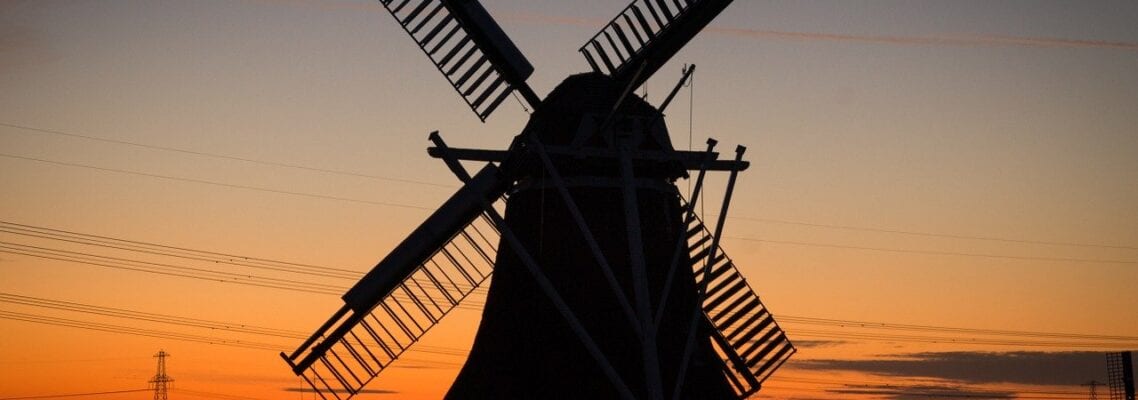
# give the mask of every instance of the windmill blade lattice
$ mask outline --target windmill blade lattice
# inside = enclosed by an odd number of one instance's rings
[[[411,37],[480,119],[484,121],[508,96],[517,89],[532,106],[540,102],[524,81],[533,73],[533,67],[513,44],[480,4],[474,0],[382,0],[380,1]]]
[[[625,85],[638,87],[649,78],[689,41],[730,4],[733,0],[635,0],[584,45],[579,50],[594,71],[608,75]]]
[[[296,374],[303,377],[325,400],[351,398],[451,311],[490,276],[497,254],[498,229],[486,217],[482,205],[503,201],[507,186],[493,165],[487,165],[444,203],[360,281],[342,297],[346,304],[291,354],[280,353]]]
[[[720,247],[715,250],[716,257],[711,263],[706,262],[712,241],[712,234],[694,213],[688,221],[687,234],[689,251],[697,284],[701,284],[706,276],[711,276],[702,305],[704,321],[711,329],[713,342],[723,361],[731,367],[724,371],[738,395],[743,398],[759,390],[762,383],[797,351],[769,311],[738,270],[735,264]],[[710,275],[705,275],[708,265],[711,269]]]
[[[321,338],[343,326],[350,328],[339,339],[325,338],[331,344],[315,341],[303,346],[290,356],[283,355],[296,372],[325,400],[344,400],[352,397],[389,366],[443,318],[455,308],[490,276],[497,250],[498,232],[484,215],[469,224],[450,241],[400,283],[371,310],[361,318],[353,319],[347,306],[315,334],[313,338]]]

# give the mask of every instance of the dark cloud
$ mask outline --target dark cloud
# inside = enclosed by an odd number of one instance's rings
[[[793,343],[796,348],[801,349],[810,348],[814,348],[833,347],[850,343],[846,341],[836,340],[794,340]]]
[[[963,398],[992,399],[1013,399],[1017,396],[1012,392],[973,389],[959,386],[937,385],[916,385],[906,386],[884,385],[867,385],[865,386],[853,386],[845,388],[828,390],[829,392],[839,394],[848,394],[885,396],[890,399],[902,400],[923,399],[952,399]]]
[[[936,378],[965,383],[1012,383],[1042,385],[1074,385],[1093,379],[1105,381],[1105,354],[1097,352],[953,352],[933,353],[929,352],[899,355],[867,360],[806,360],[793,363],[796,368],[815,370],[833,370],[854,371],[887,376]]]

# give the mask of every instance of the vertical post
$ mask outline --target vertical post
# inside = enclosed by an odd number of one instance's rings
[[[641,345],[646,388],[652,400],[663,400],[663,393],[655,331],[647,277],[638,203],[633,166],[630,151],[631,144],[627,139],[619,142],[620,169],[622,180],[623,202],[632,279],[636,308],[643,334]]]
[[[707,256],[708,264],[704,271],[704,277],[698,290],[701,297],[705,292],[711,277],[712,262],[714,262],[719,243],[726,220],[730,202],[738,174],[738,170],[732,170],[730,173],[723,202],[720,213],[717,219],[717,224],[712,239],[712,243]],[[741,161],[743,155],[747,147],[739,145],[736,149],[736,161]]]
[[[1133,366],[1132,356],[1132,352],[1128,351],[1121,353],[1122,368],[1125,396],[1125,400],[1135,400],[1135,386]]]
[[[707,257],[707,263],[704,269],[704,277],[697,288],[696,297],[697,303],[692,312],[687,340],[672,397],[679,400],[691,354],[694,349],[694,344],[699,318],[702,313],[702,306],[704,294],[711,278],[711,272],[721,236],[737,176],[738,170],[733,169],[730,173],[723,202]],[[741,145],[736,147],[736,156],[735,161],[741,161],[743,155],[747,148]]]
[[[695,183],[680,221],[678,221],[679,226],[675,249],[665,280],[655,315],[654,328],[658,329],[665,311],[666,306],[682,252],[687,249],[686,231],[688,222],[693,217],[695,205],[698,201],[706,171],[708,162],[713,159],[713,151],[718,141],[709,138],[707,142],[708,146]]]

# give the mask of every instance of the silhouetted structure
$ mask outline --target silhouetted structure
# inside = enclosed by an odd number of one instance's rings
[[[1110,400],[1135,400],[1135,389],[1134,374],[1132,358],[1132,352],[1127,351],[1125,352],[1107,353],[1108,384],[1110,389]]]
[[[158,359],[157,364],[157,372],[149,381],[150,384],[154,391],[154,400],[167,400],[169,386],[174,380],[173,378],[167,375],[165,359],[170,355],[163,350],[161,350],[153,356]]]
[[[569,77],[542,100],[525,82],[534,69],[475,0],[380,0],[481,120],[487,118],[508,95],[516,93],[535,110],[528,123],[506,151],[449,148],[435,131],[429,155],[444,160],[464,185],[344,296],[345,305],[294,352],[280,355],[326,399],[352,397],[494,272],[479,330],[469,357],[446,398],[528,398],[723,399],[749,396],[796,350],[719,244],[737,174],[749,167],[739,146],[733,160],[720,160],[711,139],[705,151],[677,151],[672,147],[662,113],[695,68],[689,68],[659,108],[631,94],[730,4],[731,0],[635,0],[579,50],[594,71]],[[722,171],[730,174],[713,235],[694,212],[707,171]],[[688,201],[674,183],[691,172],[697,172]],[[476,174],[468,173],[459,160],[487,163]]]

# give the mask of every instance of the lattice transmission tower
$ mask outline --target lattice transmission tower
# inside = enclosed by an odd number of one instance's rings
[[[166,374],[166,369],[165,358],[170,355],[163,350],[161,350],[153,356],[158,358],[157,368],[157,372],[149,381],[154,391],[154,400],[168,400],[168,391],[170,384],[175,380]]]
[[[1082,384],[1081,386],[1089,387],[1089,395],[1088,400],[1098,400],[1097,390],[1098,386],[1104,385],[1103,383],[1096,380],[1093,380]]]

